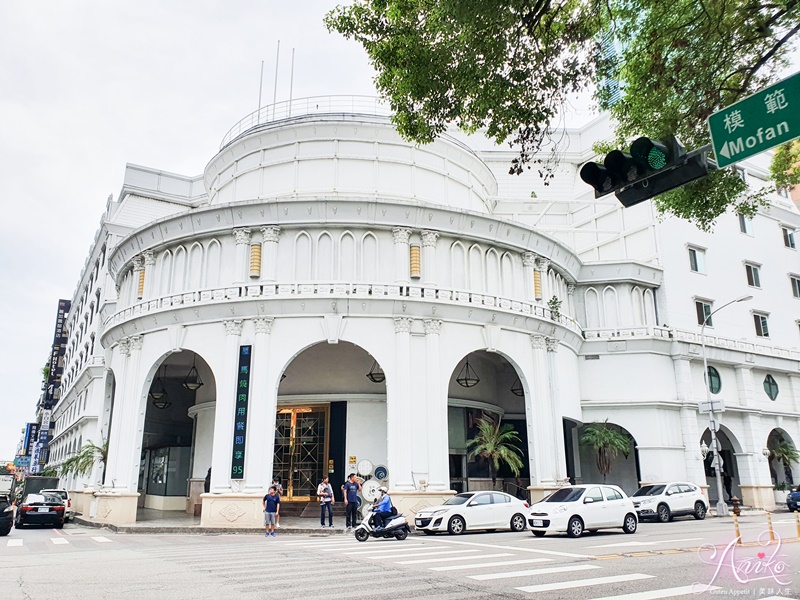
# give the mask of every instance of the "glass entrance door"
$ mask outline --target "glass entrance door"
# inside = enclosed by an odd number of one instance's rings
[[[316,497],[317,485],[321,482],[327,468],[329,411],[327,405],[319,407],[302,407],[280,408],[277,413],[276,420],[274,472],[282,478],[285,497],[300,500],[309,500]]]

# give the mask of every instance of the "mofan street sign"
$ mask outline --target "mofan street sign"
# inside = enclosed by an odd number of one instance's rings
[[[800,136],[800,72],[713,114],[707,119],[718,167],[724,167],[796,138]]]

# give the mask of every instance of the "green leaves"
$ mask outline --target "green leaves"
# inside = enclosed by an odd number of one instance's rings
[[[101,446],[97,446],[90,440],[81,447],[77,452],[66,459],[61,465],[59,469],[59,474],[63,477],[73,474],[77,476],[84,476],[90,474],[95,464],[95,463],[106,464],[108,456],[108,440],[106,439]]]
[[[607,418],[603,423],[593,423],[587,426],[581,436],[580,443],[590,447],[595,453],[598,470],[603,476],[604,482],[611,470],[615,459],[621,453],[627,458],[631,450],[631,439],[628,435],[608,426]]]
[[[471,449],[467,458],[472,459],[478,456],[487,460],[490,468],[490,474],[494,487],[496,484],[496,476],[501,464],[505,463],[516,477],[523,466],[521,457],[522,451],[511,442],[520,442],[519,435],[511,425],[501,425],[483,417],[476,422],[478,431],[475,437],[467,441],[467,447]]]
[[[761,89],[787,65],[791,43],[800,31],[800,0],[767,3],[744,0],[524,0],[357,0],[351,5],[334,9],[325,19],[328,28],[362,44],[377,71],[376,85],[395,113],[394,121],[404,138],[428,144],[451,123],[470,133],[482,128],[491,139],[514,146],[520,153],[509,167],[512,174],[543,161],[537,154],[550,139],[550,126],[571,93],[591,88],[599,105],[608,110],[617,126],[616,138],[627,141],[639,136],[661,138],[673,133],[691,150],[709,142],[706,120],[711,113]],[[657,206],[662,212],[689,219],[705,230],[730,207],[741,213],[758,206],[759,198],[742,196],[742,188],[721,174],[708,183],[699,182],[658,199]],[[800,180],[800,168],[784,159],[772,172],[777,181]],[[551,159],[538,169],[546,181],[552,174]],[[793,171],[784,178],[787,163]]]

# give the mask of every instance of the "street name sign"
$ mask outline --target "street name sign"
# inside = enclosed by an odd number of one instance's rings
[[[709,402],[707,401],[702,401],[698,402],[698,413],[720,413],[725,411],[725,407],[723,399],[714,399]]]
[[[724,167],[794,139],[800,136],[800,72],[754,94],[741,100],[709,116],[708,124],[718,167]]]

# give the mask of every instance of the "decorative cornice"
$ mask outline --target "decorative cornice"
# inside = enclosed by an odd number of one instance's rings
[[[150,250],[144,251],[144,264],[147,266],[151,266],[155,265],[156,259],[155,251]]]
[[[412,319],[407,317],[398,317],[394,318],[395,330],[396,333],[410,333],[412,323]]]
[[[522,259],[523,267],[528,268],[534,268],[536,265],[536,254],[530,252],[526,252],[522,254]]]
[[[558,351],[559,343],[558,339],[552,338],[545,338],[545,341],[548,352],[552,352],[554,353]]]
[[[440,234],[436,231],[425,230],[421,232],[422,239],[422,243],[423,247],[435,247],[436,241]]]
[[[260,318],[253,319],[256,334],[270,334],[272,329],[274,318],[270,317],[266,317]]]
[[[442,323],[442,320],[436,319],[424,319],[424,330],[426,335],[439,335]]]
[[[128,338],[129,342],[130,351],[139,351],[142,349],[143,341],[143,336],[139,335],[135,335]]]
[[[133,258],[133,270],[135,271],[139,271],[143,269],[144,265],[144,256],[140,255],[138,255]]]
[[[392,229],[395,244],[408,244],[411,233],[411,229],[396,227]]]
[[[567,291],[568,295],[573,295],[576,289],[576,284],[574,283],[569,283],[567,286]]]
[[[243,319],[234,319],[232,320],[224,320],[223,323],[225,330],[226,335],[231,335],[240,336],[242,332],[243,326]]]
[[[277,243],[279,240],[279,236],[282,229],[278,226],[263,226],[261,228],[262,238],[264,243],[268,242],[272,242]]]
[[[538,257],[536,263],[536,269],[546,273],[548,270],[551,262],[549,259]]]
[[[249,244],[251,235],[251,230],[246,228],[242,228],[238,229],[234,229],[233,234],[235,238],[235,244]]]
[[[530,339],[531,345],[534,350],[544,350],[546,347],[546,337],[536,334],[531,334]]]
[[[121,354],[125,356],[130,356],[130,349],[129,338],[124,338],[118,341],[118,349]]]

